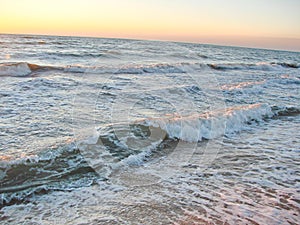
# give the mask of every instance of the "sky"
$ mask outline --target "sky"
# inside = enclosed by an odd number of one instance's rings
[[[167,40],[241,46],[280,49],[300,51],[300,0],[0,0],[0,33],[7,33],[85,36],[158,40]]]

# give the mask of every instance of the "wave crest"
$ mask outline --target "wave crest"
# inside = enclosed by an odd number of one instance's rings
[[[34,68],[33,64],[27,64],[29,63],[20,62],[22,63],[10,63],[0,64],[0,76],[20,76],[20,77],[29,75],[32,71],[30,67],[30,65]]]
[[[42,66],[40,65],[23,62],[18,62],[16,63],[4,63],[0,64],[0,76],[7,76],[24,77],[29,76],[31,73],[36,72],[54,70],[60,70],[64,69],[62,67],[46,66]]]
[[[201,69],[226,70],[261,70],[266,71],[281,70],[285,68],[296,69],[300,68],[299,64],[293,63],[262,63],[250,64],[240,63],[218,64],[189,63],[163,63],[141,64],[135,64],[112,66],[90,66],[78,65],[56,66],[45,66],[23,62],[19,62],[15,63],[4,63],[0,64],[0,76],[17,76],[21,77],[30,75],[33,72],[44,72],[54,70],[59,70],[68,73],[79,73],[102,74],[108,74],[106,73],[115,74],[162,74],[185,73],[192,69],[197,69],[198,65]]]
[[[283,62],[273,63],[274,62],[269,63],[263,62],[258,62],[260,63],[255,63],[251,64],[247,63],[235,63],[215,64],[207,64],[211,69],[224,71],[225,70],[260,70],[267,71],[280,70],[286,68],[296,69],[300,68],[300,65],[296,63],[287,63]]]

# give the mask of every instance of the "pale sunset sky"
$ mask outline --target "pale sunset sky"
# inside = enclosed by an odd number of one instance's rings
[[[267,48],[300,51],[300,0],[105,0],[0,0],[0,33],[21,34],[38,34],[84,36],[143,39],[158,40],[166,40],[242,46]]]

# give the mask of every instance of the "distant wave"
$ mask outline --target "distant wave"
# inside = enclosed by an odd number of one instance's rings
[[[9,76],[24,77],[29,75],[33,72],[43,71],[52,70],[60,70],[64,69],[62,67],[46,66],[39,66],[41,65],[32,64],[24,62],[20,62],[16,63],[4,63],[0,64],[0,76]]]
[[[118,67],[111,67],[107,66],[97,67],[73,66],[71,65],[66,67],[65,70],[66,72],[89,73],[102,73],[125,74],[140,74],[155,73],[159,74],[168,73],[187,73],[191,69],[200,69],[227,70],[266,70],[264,71],[280,70],[285,68],[289,68],[294,69],[300,68],[299,64],[285,63],[268,63],[246,64],[241,63],[233,64],[214,64],[192,63],[154,63],[152,64],[141,64],[133,65],[135,64],[127,65],[122,65]]]
[[[276,70],[284,68],[291,68],[295,69],[300,68],[300,65],[295,63],[284,63],[286,62],[278,63],[267,63],[261,62],[259,63],[253,64],[241,63],[237,63],[217,64],[207,64],[211,69],[218,70],[262,70],[269,71]]]
[[[200,59],[198,58],[204,59],[208,59],[209,57],[205,55],[197,53],[192,54],[178,53],[173,53],[168,55],[169,57],[173,57],[179,59]]]
[[[156,73],[160,74],[167,73],[185,73],[185,71],[180,64],[176,65],[168,64],[159,63],[161,64],[140,65],[128,65],[117,67],[101,66],[103,67],[95,67],[73,66],[67,66],[65,69],[66,72],[85,73],[97,73],[102,74],[106,73],[117,74],[139,74]]]
[[[85,73],[103,73],[126,74],[139,74],[156,73],[160,74],[167,73],[187,73],[191,69],[202,69],[225,70],[264,70],[269,71],[287,68],[297,69],[299,66],[298,64],[280,63],[268,63],[246,64],[241,63],[239,64],[214,64],[192,63],[154,63],[152,64],[137,64],[121,65],[116,67],[102,66],[98,67],[74,66],[70,65],[65,68],[65,71],[70,72]]]
[[[110,66],[88,66],[78,65],[56,66],[45,66],[23,62],[18,62],[14,63],[0,63],[0,76],[17,76],[21,77],[30,75],[33,72],[43,72],[51,70],[59,70],[63,72],[76,73],[82,73],[103,74],[107,73],[116,74],[162,74],[166,73],[170,74],[175,73],[186,73],[190,69],[194,69],[199,67],[203,69],[224,70],[264,70],[269,71],[283,69],[285,68],[296,69],[300,68],[299,64],[285,63],[268,63],[246,64],[241,63],[231,64],[213,64],[191,63],[172,63],[174,64],[166,63],[140,64],[121,65],[116,67]]]
[[[124,67],[119,69],[116,73],[119,74],[134,74],[153,73],[185,73],[184,69],[183,69],[181,64],[176,65],[168,64],[153,64],[151,65],[146,65],[128,66]]]
[[[22,36],[22,38],[27,39],[38,39],[40,37],[34,36]]]
[[[13,45],[11,44],[16,45],[47,45],[45,44],[54,45],[61,45],[65,44],[63,42],[55,41],[36,40],[32,40],[34,41],[18,41],[12,42],[14,41],[4,42],[0,42],[0,44],[7,45]],[[29,37],[28,39],[30,39]],[[34,37],[33,39],[35,39]]]
[[[28,45],[42,45],[49,44],[45,41],[41,40],[40,41],[36,40],[38,41],[34,41],[20,42],[14,42],[13,44]]]
[[[63,72],[74,73],[89,73],[98,74],[96,73],[102,74],[106,73],[119,74],[132,74],[155,73],[186,73],[180,66],[182,65],[161,64],[141,65],[129,65],[117,67],[103,66],[90,66],[72,65],[63,67],[55,66],[44,66],[23,62],[19,62],[17,63],[4,63],[0,64],[0,76],[17,76],[22,77],[30,75],[33,72],[43,72],[53,70],[59,70]]]
[[[81,57],[79,58],[89,57],[96,58],[101,57],[105,57],[109,58],[113,57],[114,53],[62,53],[64,52],[57,53],[55,52],[51,53],[52,52],[45,54],[47,55],[61,57],[71,57],[76,58]]]

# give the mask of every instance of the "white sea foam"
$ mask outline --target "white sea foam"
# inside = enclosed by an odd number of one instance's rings
[[[165,118],[157,119],[147,119],[137,122],[149,126],[159,127],[166,131],[170,138],[177,138],[184,141],[193,142],[201,141],[203,139],[212,139],[220,136],[224,134],[231,134],[235,132],[238,132],[244,129],[245,123],[253,121],[261,121],[265,117],[269,117],[274,116],[272,112],[271,107],[266,104],[254,104],[252,105],[240,106],[203,114],[198,114],[184,117],[178,116],[173,116]]]
[[[0,64],[0,76],[26,76],[32,72],[28,64],[24,62],[20,62],[22,63],[10,63]]]

